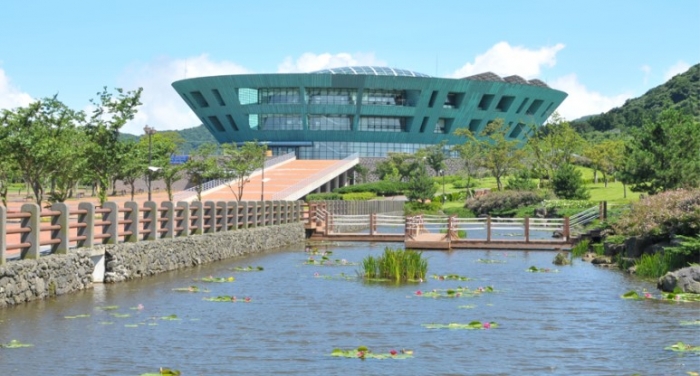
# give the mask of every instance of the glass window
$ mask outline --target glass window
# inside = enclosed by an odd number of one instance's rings
[[[239,101],[241,105],[258,104],[258,90],[251,88],[239,88],[238,93]]]
[[[259,103],[264,104],[300,104],[301,102],[299,88],[266,88],[264,89],[260,89],[258,93],[259,97]]]
[[[261,114],[260,119],[259,130],[302,130],[303,128],[301,115],[295,114]]]
[[[316,131],[333,130],[346,131],[350,131],[353,119],[352,115],[308,115],[308,129]]]
[[[308,100],[308,104],[326,104],[349,105],[354,105],[357,94],[356,89],[337,89],[315,88],[307,88]]]
[[[358,131],[381,132],[405,132],[406,118],[394,117],[361,117],[358,127]]]

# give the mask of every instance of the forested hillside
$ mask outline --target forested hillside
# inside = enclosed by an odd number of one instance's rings
[[[201,144],[210,143],[218,144],[212,134],[202,125],[194,127],[176,131],[185,141],[179,148],[178,154],[188,155],[192,150],[197,149]],[[144,135],[134,135],[126,133],[119,134],[120,140],[124,141],[129,140],[134,140],[136,141]]]
[[[700,64],[696,64],[684,73],[675,76],[665,83],[650,90],[640,97],[627,100],[624,105],[599,115],[589,116],[571,122],[572,126],[580,132],[599,131],[603,132],[615,129],[623,130],[640,127],[645,119],[654,119],[665,109],[678,109],[683,113],[692,115],[700,120]]]

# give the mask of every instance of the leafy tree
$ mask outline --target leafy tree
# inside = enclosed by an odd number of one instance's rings
[[[603,175],[604,182],[606,188],[608,183],[608,176],[616,173],[622,165],[624,152],[624,141],[620,140],[606,140],[604,141],[590,145],[585,149],[584,154],[591,162],[596,171],[600,171]]]
[[[462,166],[467,179],[467,191],[470,197],[472,196],[472,191],[469,187],[471,186],[471,177],[475,175],[480,165],[479,150],[480,145],[470,140],[463,144],[454,146],[453,149],[458,152],[463,163]]]
[[[412,173],[408,183],[409,187],[407,193],[407,197],[410,201],[414,201],[418,200],[423,203],[429,199],[434,199],[435,194],[437,191],[437,187],[432,179],[428,174],[425,165],[421,163],[417,167]]]
[[[11,111],[4,109],[0,126],[0,137],[5,158],[9,159],[11,164],[16,166],[23,180],[31,187],[37,204],[42,205],[45,192],[45,186],[48,181],[63,183],[68,182],[67,177],[75,175],[76,163],[79,156],[77,151],[79,146],[73,145],[77,136],[76,124],[82,120],[82,113],[73,111],[62,103],[55,97],[47,98],[32,103],[26,107],[21,107]]]
[[[446,160],[444,149],[446,144],[446,140],[438,144],[431,145],[419,150],[417,154],[417,158],[424,158],[426,164],[432,168],[436,176],[439,175],[439,171],[444,171],[446,167],[445,162],[445,158]]]
[[[583,182],[581,172],[572,165],[570,164],[564,164],[555,172],[552,183],[553,189],[556,196],[562,199],[581,200],[585,200],[590,198],[590,194],[587,190]]]
[[[91,99],[91,103],[95,108],[86,126],[86,131],[90,143],[86,151],[88,164],[88,168],[98,185],[98,194],[101,205],[107,200],[107,191],[109,184],[118,173],[120,160],[119,147],[119,131],[128,121],[132,120],[137,112],[137,107],[141,105],[140,99],[143,88],[126,92],[120,88],[115,89],[116,95],[108,91],[106,87],[101,92],[97,93],[99,99]]]
[[[195,185],[195,189],[197,193],[197,199],[201,202],[201,195],[203,188],[203,184],[217,172],[216,160],[213,154],[216,150],[216,145],[208,143],[207,144],[203,144],[196,150],[190,154],[190,158],[183,165],[183,169],[191,182]]]
[[[573,163],[576,154],[580,152],[585,144],[585,140],[579,135],[575,131],[570,124],[555,112],[550,121],[545,126],[532,129],[533,135],[529,138],[526,149],[534,164],[534,170],[540,173],[540,178],[544,177],[551,178],[558,169],[563,165]]]
[[[133,141],[123,141],[118,143],[120,162],[118,165],[118,179],[121,180],[130,187],[131,200],[134,200],[135,190],[135,182],[143,176],[148,167],[147,160],[147,156],[144,156],[143,151],[139,148],[137,143]]]
[[[173,201],[173,184],[178,180],[182,178],[182,174],[184,167],[183,165],[176,165],[168,164],[161,167],[157,173],[157,177],[164,182],[169,201]]]
[[[268,147],[264,144],[259,144],[256,142],[245,142],[242,146],[238,147],[233,143],[222,144],[222,155],[219,161],[220,165],[219,168],[221,177],[227,180],[226,184],[230,189],[239,203],[241,201],[246,183],[248,182],[251,174],[257,169],[262,167],[265,160],[265,154]]]
[[[367,167],[360,164],[359,164],[354,167],[355,174],[356,173],[359,175],[360,179],[358,179],[360,183],[366,183],[369,171]]]
[[[143,170],[146,174],[150,174],[150,178],[154,180],[163,180],[169,200],[173,201],[172,185],[182,177],[183,165],[171,165],[171,157],[176,154],[185,141],[179,132],[171,131],[155,132],[149,138],[146,134],[139,139],[138,144],[139,154],[143,156],[147,167],[150,153],[150,166],[158,168],[157,172],[145,169]]]
[[[529,191],[536,190],[537,186],[535,182],[533,182],[530,170],[528,169],[520,169],[517,173],[507,179],[506,190],[516,190]]]
[[[419,163],[415,155],[407,153],[389,153],[387,159],[377,164],[375,172],[382,180],[392,180],[392,177],[398,176],[398,181],[409,181],[412,172],[418,167]]]
[[[506,135],[509,127],[504,123],[503,119],[497,119],[487,125],[478,139],[468,128],[461,128],[455,131],[455,135],[466,136],[469,140],[477,145],[476,149],[477,153],[474,157],[478,162],[479,166],[488,169],[496,180],[497,184],[498,190],[503,190],[502,178],[510,171],[519,167],[525,154],[520,147],[520,142],[516,140],[507,140]]]
[[[676,110],[665,110],[659,116],[658,121],[646,121],[640,129],[633,131],[633,137],[626,143],[624,167],[620,174],[623,182],[632,184],[632,190],[655,194],[661,191],[684,187],[697,187],[700,183],[700,123],[691,116]]]

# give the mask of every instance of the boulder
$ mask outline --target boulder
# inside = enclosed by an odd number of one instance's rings
[[[638,258],[644,253],[645,248],[649,247],[655,243],[651,237],[630,237],[625,241],[626,255],[627,257]]]
[[[680,288],[685,293],[689,293],[700,294],[700,265],[696,265],[694,266],[686,267],[673,272],[669,272],[658,280],[657,287],[661,290],[667,292],[673,292],[676,287]]]

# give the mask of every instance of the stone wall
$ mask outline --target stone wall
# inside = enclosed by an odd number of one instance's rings
[[[305,232],[303,222],[295,223],[171,239],[97,246],[93,249],[81,249],[71,250],[68,254],[43,256],[37,260],[24,260],[10,261],[0,267],[0,308],[34,300],[71,293],[92,287],[92,273],[95,266],[90,256],[104,249],[105,256],[105,282],[120,282],[234,257],[263,252],[267,250],[305,242]]]
[[[305,232],[303,222],[234,231],[147,242],[130,243],[103,246],[105,253],[105,283],[120,282],[211,262],[244,255],[263,252],[267,250],[293,244],[303,243],[305,239]]]
[[[91,253],[89,249],[81,249],[62,255],[49,255],[36,260],[25,260],[11,261],[4,265],[0,266],[0,308],[30,301],[74,292],[92,287],[92,274],[94,265],[90,257]]]

